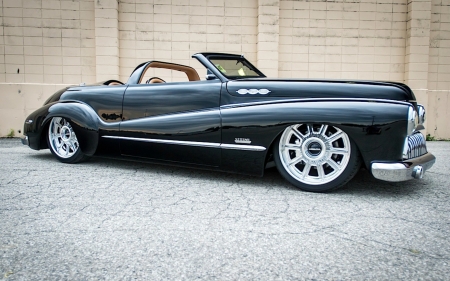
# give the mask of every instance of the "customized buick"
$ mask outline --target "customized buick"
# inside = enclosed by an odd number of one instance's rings
[[[32,113],[25,121],[23,143],[36,150],[48,148],[59,161],[66,163],[77,163],[96,156],[155,162],[261,176],[268,165],[274,163],[283,177],[293,185],[305,191],[322,192],[340,187],[352,179],[362,165],[376,178],[385,181],[402,181],[422,178],[424,172],[434,164],[436,158],[427,151],[425,139],[420,130],[424,128],[425,108],[417,104],[414,94],[407,85],[393,82],[293,79],[269,79],[241,55],[214,53],[198,53],[193,55],[206,69],[206,80],[201,80],[196,70],[189,66],[151,60],[137,66],[126,83],[110,80],[87,86],[83,85],[65,88],[52,95],[41,108]],[[161,77],[149,77],[149,73],[156,73],[164,69],[185,75],[186,82],[165,82]]]

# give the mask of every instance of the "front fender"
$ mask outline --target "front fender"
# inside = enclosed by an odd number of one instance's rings
[[[312,101],[284,102],[261,104],[254,104],[247,106],[225,106],[221,107],[222,123],[222,142],[233,144],[238,139],[248,139],[252,145],[267,147],[266,154],[271,152],[269,148],[280,134],[290,125],[302,123],[323,124],[335,126],[345,131],[356,144],[360,151],[366,165],[370,166],[371,161],[380,159],[388,161],[401,159],[404,142],[406,135],[406,119],[409,104],[398,102],[352,101],[331,101]]]
[[[81,151],[86,155],[91,156],[94,154],[97,148],[99,136],[99,123],[100,121],[95,111],[86,104],[77,102],[61,102],[51,105],[48,109],[48,113],[42,123],[42,128],[45,128],[53,117],[64,117],[70,122],[79,142]]]
[[[99,139],[99,126],[101,121],[94,110],[84,103],[69,101],[57,102],[47,104],[30,114],[25,121],[24,128],[24,133],[28,138],[28,143],[31,148],[36,150],[48,148],[46,140],[48,131],[47,130],[49,123],[53,117],[64,117],[71,123],[80,145],[81,151],[85,154],[89,156],[93,155],[96,151]]]

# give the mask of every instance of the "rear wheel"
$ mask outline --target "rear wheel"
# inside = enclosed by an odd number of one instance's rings
[[[75,133],[71,125],[65,118],[59,117],[54,117],[50,122],[48,130],[48,134],[47,139],[48,145],[53,155],[60,161],[64,163],[75,163],[83,161],[89,158],[82,153]]]
[[[356,173],[359,169],[361,162],[358,149],[345,132],[336,127],[322,124],[297,124],[286,128],[274,147],[274,159],[277,167],[281,175],[294,185],[299,188],[306,191],[321,192],[328,191],[340,187],[349,181]]]

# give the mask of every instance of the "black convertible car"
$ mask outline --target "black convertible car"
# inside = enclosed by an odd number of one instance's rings
[[[157,162],[262,176],[268,163],[274,163],[283,177],[301,190],[321,192],[340,187],[350,180],[363,164],[375,178],[387,181],[401,181],[420,178],[435,163],[435,157],[427,151],[425,139],[420,132],[425,116],[424,107],[417,104],[414,94],[408,86],[396,82],[269,79],[241,55],[214,53],[198,53],[192,56],[206,68],[206,80],[201,80],[196,70],[189,66],[157,61],[146,62],[136,67],[126,83],[111,80],[88,86],[83,85],[65,88],[52,95],[41,108],[32,113],[25,121],[23,143],[36,150],[48,148],[57,159],[66,163],[76,163],[95,155],[100,156]],[[186,82],[167,83],[159,77],[149,77],[148,73],[157,73],[161,68],[186,74]]]

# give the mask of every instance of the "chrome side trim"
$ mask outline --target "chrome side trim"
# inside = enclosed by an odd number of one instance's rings
[[[229,149],[239,150],[254,151],[264,151],[267,149],[262,146],[240,145],[230,144],[224,144],[205,142],[183,141],[156,139],[136,138],[132,137],[110,136],[101,136],[104,138],[116,139],[136,141],[155,143],[171,144],[178,145],[192,146],[201,147],[218,148]]]
[[[220,147],[224,149],[244,150],[251,151],[265,151],[266,149],[265,147],[261,146],[244,145],[226,144],[221,144]]]
[[[202,142],[182,141],[181,141],[159,139],[136,138],[132,137],[110,136],[105,135],[107,136],[102,136],[105,138],[117,139],[126,140],[137,141],[155,143],[173,144],[189,146],[210,147],[215,148],[219,148],[220,144],[216,143]]]
[[[221,105],[220,108],[223,109],[227,109],[243,107],[250,106],[267,105],[272,104],[289,103],[300,102],[314,102],[318,101],[329,102],[335,102],[335,101],[339,102],[343,101],[343,102],[347,101],[352,102],[372,102],[381,103],[400,104],[410,106],[411,104],[407,102],[394,100],[379,99],[359,98],[317,98],[287,99],[283,99],[281,96],[279,100],[261,101],[257,101],[245,103],[231,104]]]

